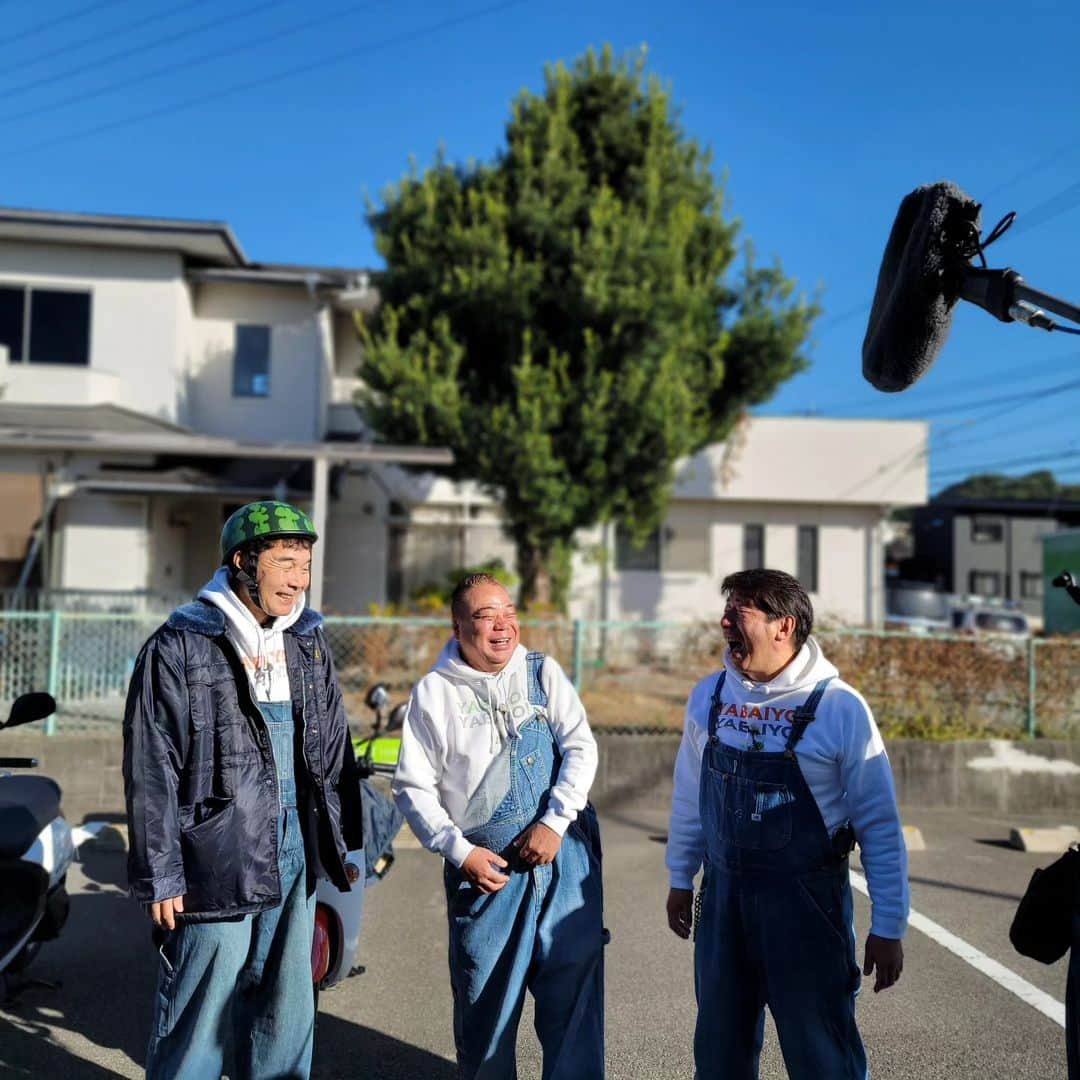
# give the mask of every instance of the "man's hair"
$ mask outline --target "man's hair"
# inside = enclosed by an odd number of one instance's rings
[[[255,577],[257,562],[261,553],[279,544],[284,547],[311,551],[313,547],[313,541],[307,537],[287,536],[276,536],[271,538],[261,537],[246,541],[230,554],[226,564],[231,576],[235,577],[237,570],[235,563],[235,554],[241,554],[241,569],[251,577]]]
[[[795,619],[794,645],[797,652],[811,634],[813,626],[813,609],[808,594],[797,579],[782,571],[766,569],[752,569],[731,573],[722,580],[721,589],[722,595],[747,602],[773,620],[790,615]]]
[[[480,585],[497,585],[506,588],[501,582],[491,574],[481,572],[468,575],[459,581],[451,594],[450,605],[452,617],[456,618],[464,602],[465,595],[473,588]]]

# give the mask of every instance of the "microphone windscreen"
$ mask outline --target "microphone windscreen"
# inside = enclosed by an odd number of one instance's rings
[[[953,183],[943,181],[912,190],[902,201],[885,248],[862,350],[864,377],[876,388],[889,393],[904,390],[925,374],[944,345],[968,260],[958,249],[973,233],[978,238],[980,205]]]

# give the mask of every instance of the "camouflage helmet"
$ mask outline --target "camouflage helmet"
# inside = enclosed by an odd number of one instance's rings
[[[245,505],[230,515],[223,527],[220,544],[222,563],[227,563],[234,552],[248,541],[286,537],[295,537],[309,540],[313,543],[319,538],[309,516],[303,511],[288,503],[272,500],[260,500]]]

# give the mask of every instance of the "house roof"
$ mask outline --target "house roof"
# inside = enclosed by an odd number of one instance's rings
[[[49,430],[74,432],[185,433],[188,429],[158,418],[116,405],[108,404],[75,405],[26,404],[0,402],[0,429],[21,429],[37,432]]]
[[[94,246],[178,251],[189,263],[212,266],[247,266],[248,261],[229,226],[222,222],[90,213],[76,213],[0,207],[0,240],[4,239]]]

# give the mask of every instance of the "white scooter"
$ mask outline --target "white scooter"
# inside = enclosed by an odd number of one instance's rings
[[[77,855],[78,844],[97,833],[105,823],[92,823],[72,829],[60,811],[61,791],[55,781],[46,777],[15,775],[5,770],[37,767],[36,758],[0,757],[0,977],[5,989],[4,1000],[10,1000],[32,985],[55,989],[58,984],[20,977],[43,943],[58,936],[68,917],[69,901],[65,886],[67,870]],[[52,715],[57,705],[49,693],[35,692],[17,697],[2,730],[23,725]]]
[[[317,885],[315,923],[312,951],[312,976],[315,992],[332,987],[347,977],[361,973],[365,969],[353,965],[359,941],[365,887],[381,879],[393,863],[391,843],[404,820],[386,796],[369,782],[372,775],[393,776],[400,748],[400,731],[406,708],[404,702],[395,707],[386,720],[386,710],[390,699],[385,685],[379,683],[368,691],[364,702],[376,713],[371,735],[352,740],[362,778],[362,796],[365,806],[365,850],[349,851],[345,870],[353,887],[349,892],[341,892],[330,882],[320,879]]]

